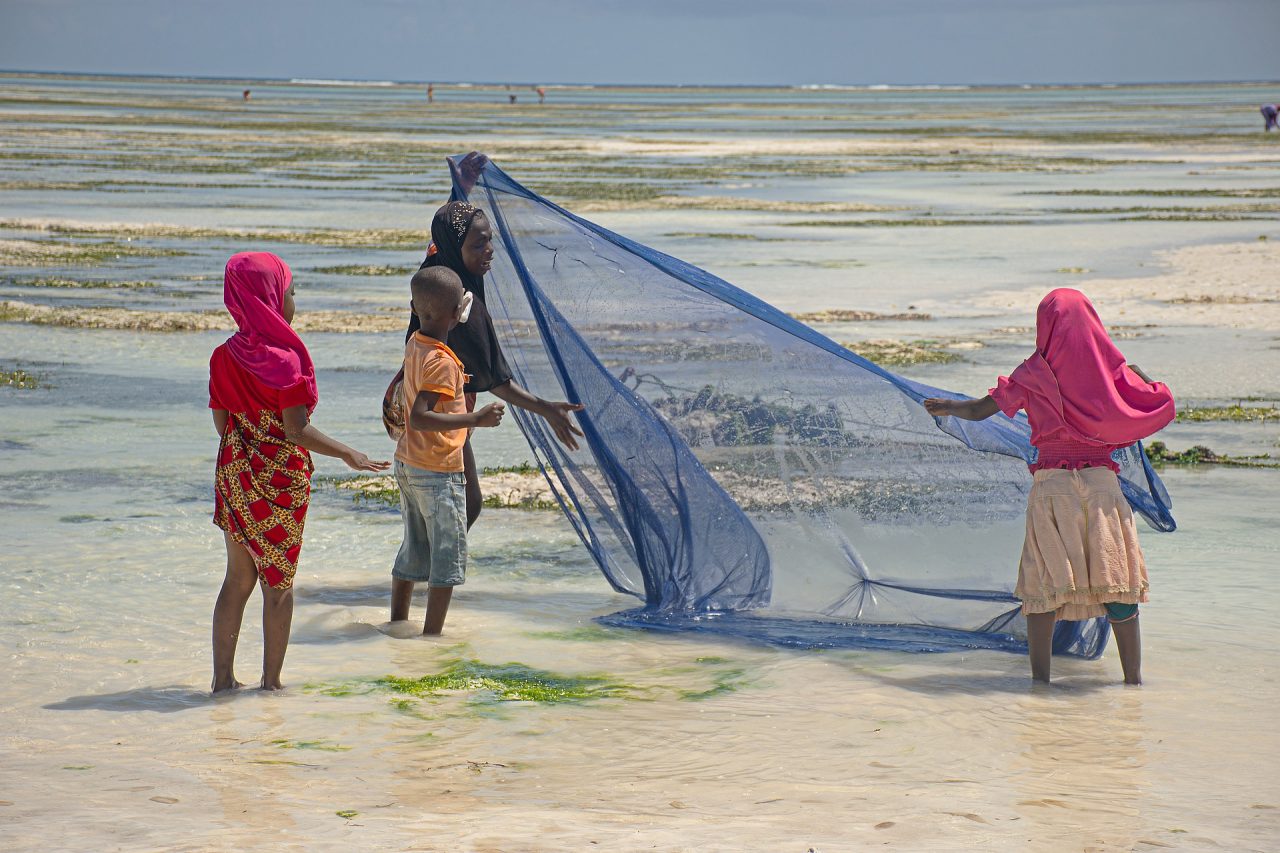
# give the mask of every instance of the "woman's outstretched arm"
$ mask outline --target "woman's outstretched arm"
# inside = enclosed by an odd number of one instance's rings
[[[579,449],[575,436],[580,437],[584,435],[570,417],[568,413],[580,411],[584,408],[582,404],[549,401],[536,397],[513,380],[490,389],[490,392],[507,403],[527,410],[544,418],[555,433],[559,441],[571,450]]]
[[[999,412],[999,407],[992,397],[988,395],[980,399],[972,399],[963,401],[935,398],[924,399],[923,404],[930,415],[937,417],[952,416],[967,420],[976,421],[983,420]]]

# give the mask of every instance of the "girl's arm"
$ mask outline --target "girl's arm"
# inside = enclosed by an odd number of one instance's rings
[[[440,395],[432,392],[421,391],[416,396],[408,420],[409,429],[427,432],[446,431],[479,427],[496,427],[501,422],[505,409],[503,403],[492,403],[472,413],[449,414],[433,411]]]
[[[1128,364],[1127,366],[1145,382],[1152,385],[1155,381],[1149,377],[1141,368],[1134,364]]]
[[[544,418],[552,428],[560,442],[573,451],[579,448],[574,436],[583,435],[568,414],[583,410],[584,405],[565,402],[552,402],[536,397],[513,380],[491,389],[491,393],[508,403],[527,410]]]
[[[311,451],[343,460],[351,469],[365,471],[384,471],[390,467],[390,461],[375,461],[363,454],[329,437],[310,424],[306,406],[299,405],[284,409],[282,413],[286,437],[290,442]]]
[[[228,410],[222,409],[211,409],[215,428],[220,438],[224,435],[229,419],[229,414]]]
[[[934,398],[925,399],[923,403],[929,414],[936,417],[951,416],[958,417],[966,420],[979,421],[990,417],[1001,410],[992,397],[988,395],[980,399],[972,399],[963,401]]]

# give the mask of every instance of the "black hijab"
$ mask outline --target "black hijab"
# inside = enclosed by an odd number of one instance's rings
[[[466,393],[485,392],[509,382],[513,377],[499,346],[492,319],[487,310],[483,276],[474,275],[467,269],[462,257],[462,246],[476,217],[485,214],[466,201],[452,201],[439,208],[432,221],[431,235],[436,251],[426,257],[420,268],[446,266],[460,276],[465,289],[475,296],[468,323],[458,325],[450,332],[446,343],[462,362],[465,370],[471,377],[465,388]],[[407,338],[420,328],[416,315],[411,315]]]

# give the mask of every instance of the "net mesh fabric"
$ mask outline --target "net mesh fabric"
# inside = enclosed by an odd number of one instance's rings
[[[809,647],[874,647],[923,652],[967,648],[1025,650],[1025,623],[1011,592],[1024,528],[1031,448],[1024,416],[972,422],[929,417],[920,402],[925,396],[961,397],[893,374],[708,272],[583,220],[524,188],[490,161],[467,197],[488,214],[495,230],[495,258],[486,282],[487,304],[517,381],[542,398],[581,401],[584,441],[576,452],[560,446],[543,421],[517,409],[516,417],[566,515],[612,587],[641,599],[639,607],[603,618],[610,624],[737,635],[771,643]],[[1121,453],[1121,486],[1134,509],[1158,530],[1173,530],[1168,495],[1137,445]],[[1100,656],[1108,634],[1104,619],[1058,624],[1054,651],[1086,657]]]

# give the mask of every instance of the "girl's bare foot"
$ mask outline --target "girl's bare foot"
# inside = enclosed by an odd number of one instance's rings
[[[220,685],[216,678],[211,684],[211,696],[215,697],[233,692],[242,688],[243,684],[232,678],[228,683]]]
[[[285,689],[283,684],[278,679],[269,683],[265,677],[260,684],[260,689],[267,691],[279,691]]]

